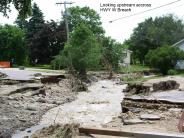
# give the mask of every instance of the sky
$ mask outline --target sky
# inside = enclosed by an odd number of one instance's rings
[[[184,6],[184,0],[182,0],[178,2],[168,6],[138,15],[123,19],[110,23],[109,21],[126,16],[127,16],[140,12],[154,8],[171,2],[176,1],[177,0],[65,0],[68,2],[75,2],[71,5],[68,5],[68,7],[73,6],[78,6],[82,7],[87,6],[95,10],[100,15],[102,23],[103,28],[104,28],[106,33],[105,35],[111,37],[119,42],[122,42],[130,37],[133,32],[133,29],[138,26],[138,23],[142,22],[146,19],[150,17],[162,16],[165,15],[169,14],[173,14],[179,18],[184,20],[184,14],[183,10]],[[64,11],[64,6],[62,5],[56,5],[57,2],[63,2],[63,0],[33,0],[33,2],[36,2],[44,14],[46,20],[50,20],[52,19],[56,21],[60,21],[61,17],[61,11]],[[9,15],[9,18],[3,17],[1,13],[0,16],[0,24],[4,24],[6,23],[10,24],[13,24],[17,16],[17,12],[12,5],[12,11]],[[117,4],[118,5],[122,6],[119,8],[124,9],[129,9],[130,7],[123,7],[122,8],[123,4],[146,4],[149,6],[147,7],[132,7],[131,6],[131,11],[118,11],[117,8],[118,10]],[[102,8],[110,8],[111,11],[105,11],[107,12],[102,11]],[[112,11],[113,6],[114,4],[116,5],[116,11]]]

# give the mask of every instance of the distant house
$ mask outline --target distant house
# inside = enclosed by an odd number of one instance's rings
[[[131,51],[127,49],[123,51],[123,54],[122,59],[120,63],[120,65],[126,67],[130,65],[131,61],[131,57],[132,51]]]
[[[180,49],[184,51],[184,39],[182,39],[182,40],[174,44],[173,46],[179,47]],[[180,60],[177,62],[176,69],[184,69],[184,60]]]

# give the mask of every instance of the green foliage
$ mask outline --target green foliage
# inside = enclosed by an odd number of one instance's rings
[[[90,30],[96,35],[99,35],[97,36],[104,34],[104,31],[101,25],[102,25],[101,20],[100,22],[100,17],[95,10],[91,9],[88,7],[82,7],[82,8],[78,6],[74,7],[72,7],[68,9],[68,10],[70,14],[70,16],[68,17],[70,29],[70,31],[74,30],[78,25],[82,23],[88,25]]]
[[[175,66],[178,60],[180,60],[184,59],[184,52],[179,49],[180,48],[168,46],[162,46],[164,47],[160,47],[154,50],[149,51],[147,55],[146,56],[146,60],[147,62],[151,67],[159,69],[161,73],[165,75],[167,74],[169,69],[173,69]]]
[[[127,67],[123,67],[118,71],[121,73],[132,73],[139,72],[150,71],[151,70],[148,66],[136,65],[131,65]]]
[[[169,69],[167,74],[170,75],[177,75],[178,72],[177,71],[173,69]]]
[[[40,55],[43,49],[42,47],[41,49],[42,44],[39,40],[40,36],[39,34],[42,29],[44,25],[44,17],[42,12],[37,5],[37,4],[34,3],[32,9],[32,15],[28,22],[26,26],[26,34],[27,42],[29,49],[29,53],[30,63],[33,64],[34,64],[36,60],[40,60],[38,56],[39,55]]]
[[[31,15],[31,1],[33,0],[0,0],[0,12],[3,13],[4,16],[8,16],[8,12],[12,11],[11,10],[10,8],[11,4],[13,4],[15,8],[18,12],[21,18],[24,19],[30,15]]]
[[[0,26],[0,61],[10,61],[14,63],[12,64],[16,64],[21,65],[25,63],[25,60],[27,56],[25,42],[25,37],[24,33],[20,29],[15,26],[6,25],[4,26]]]
[[[142,64],[145,59],[145,55],[149,52],[147,51],[152,50],[164,45],[172,45],[178,41],[184,38],[184,26],[183,21],[177,18],[172,15],[166,15],[168,16],[159,17],[154,18],[156,19],[150,18],[146,19],[145,21],[139,24],[137,28],[135,28],[133,33],[130,39],[125,42],[125,43],[129,45],[129,49],[133,51],[133,58],[139,60]]]
[[[52,20],[49,22],[45,22],[44,17],[42,12],[37,5],[37,4],[34,3],[32,9],[32,15],[28,21],[22,20],[21,20],[19,16],[16,21],[17,25],[23,30],[25,31],[26,36],[26,40],[28,48],[29,56],[29,61],[31,65],[40,64],[49,64],[53,57],[54,56],[58,55],[60,50],[62,50],[66,41],[65,28],[65,26],[63,22],[62,22],[59,24]]]
[[[162,77],[158,75],[149,77],[145,77],[140,75],[141,76],[137,76],[129,75],[124,77],[123,76],[122,81],[129,84],[140,84],[144,82],[152,79],[156,79]]]
[[[113,70],[114,70],[114,71],[119,69],[119,63],[122,59],[123,53],[123,45],[120,45],[122,44],[116,42],[115,40],[110,38],[111,37],[104,37],[102,40],[102,48],[103,62],[104,64],[110,72]]]
[[[56,56],[54,61],[51,63],[57,63],[64,67],[73,68],[81,75],[85,75],[87,69],[93,68],[98,66],[101,56],[101,52],[100,45],[97,43],[96,38],[93,34],[93,33],[89,28],[89,27],[84,24],[79,24],[76,28],[71,34],[71,38],[67,44],[65,45],[64,50],[59,54],[61,55]]]

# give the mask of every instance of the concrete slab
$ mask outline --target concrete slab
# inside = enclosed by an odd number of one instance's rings
[[[160,117],[158,115],[150,114],[144,114],[140,115],[140,118],[143,120],[160,120]]]
[[[138,119],[127,119],[129,120],[124,120],[124,124],[127,125],[133,125],[138,124],[142,124],[147,123],[142,120]]]
[[[33,80],[34,78],[34,74],[41,73],[43,75],[58,75],[55,73],[48,73],[44,72],[45,70],[42,72],[41,70],[37,71],[25,70],[27,69],[23,70],[20,70],[16,68],[11,68],[7,69],[0,69],[0,72],[5,74],[8,76],[5,78],[4,79],[16,80],[23,81]]]
[[[130,98],[134,100],[144,99],[149,100],[153,100],[166,101],[174,103],[184,103],[184,91],[170,90],[172,91],[160,92],[156,92],[151,94],[147,96],[141,95],[135,95],[127,97],[128,98]]]

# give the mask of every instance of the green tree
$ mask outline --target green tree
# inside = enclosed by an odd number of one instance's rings
[[[43,13],[42,12],[36,4],[34,4],[32,9],[33,13],[33,14],[29,20],[27,21],[25,20],[21,20],[19,16],[15,22],[21,29],[25,31],[27,40],[27,44],[29,48],[29,56],[30,62],[33,66],[36,62],[36,64],[49,64],[53,58],[53,56],[54,56],[58,55],[60,50],[63,50],[65,42],[66,42],[66,36],[65,25],[63,21],[59,23],[57,23],[54,21],[53,20],[45,22],[44,19]]]
[[[157,49],[149,51],[147,55],[146,56],[146,61],[151,67],[159,69],[162,74],[166,75],[170,69],[174,69],[175,65],[176,67],[177,61],[184,59],[184,52],[179,49],[178,47],[164,46],[162,47],[158,47]]]
[[[81,77],[86,77],[86,73],[87,69],[94,68],[92,67],[97,67],[99,64],[101,56],[101,50],[100,46],[97,41],[96,38],[90,28],[84,24],[78,24],[78,25],[75,29],[71,34],[71,38],[67,44],[65,45],[64,49],[60,54],[62,55],[56,57],[55,61],[59,61],[62,66],[67,67],[70,69],[72,69],[73,68],[76,72],[77,70],[78,75],[83,76]]]
[[[143,22],[139,24],[137,28],[135,28],[133,34],[132,34],[130,39],[125,42],[125,43],[129,45],[129,49],[133,51],[134,54],[133,55],[134,59],[138,59],[141,63],[145,60],[145,56],[148,52],[148,51],[164,45],[171,45],[184,38],[184,26],[183,21],[177,18],[172,15],[166,15],[168,16],[158,17],[154,18],[156,19],[151,18],[147,19]]]
[[[18,12],[21,18],[24,19],[30,15],[31,15],[31,1],[33,0],[0,0],[0,12],[3,13],[4,16],[8,16],[8,12],[12,11],[11,10],[10,8],[11,4],[13,4],[15,8]]]
[[[104,34],[104,29],[103,31],[101,20],[100,22],[100,17],[95,10],[91,9],[88,7],[82,7],[82,8],[78,6],[74,7],[72,7],[68,9],[69,13],[69,17],[68,17],[70,29],[70,31],[74,30],[78,25],[82,23],[88,25],[90,30],[97,36],[99,36],[103,34]]]
[[[119,62],[122,60],[123,56],[123,45],[119,43],[118,43],[113,39],[112,39],[109,37],[104,37],[102,40],[102,53],[103,57],[102,55],[103,62],[105,66],[109,72],[109,78],[112,78],[113,74],[113,71],[116,71],[119,67]]]
[[[21,19],[21,16],[19,14],[15,22],[15,24],[20,28],[26,32],[27,31],[26,28],[27,30],[28,21],[26,20]]]
[[[38,59],[38,63],[41,64],[49,64],[53,58],[54,56],[58,55],[60,50],[63,50],[66,40],[65,31],[65,27],[63,23],[59,24],[53,21],[49,22],[48,22],[43,25],[42,29],[40,29],[38,33],[37,31],[34,36],[35,36],[32,40],[33,43],[34,41],[34,49],[38,51],[35,52],[31,54],[33,54],[37,57],[35,58]]]
[[[3,61],[10,61],[14,63],[15,64],[21,65],[25,63],[25,60],[27,56],[26,48],[25,43],[25,36],[22,30],[20,29],[15,26],[6,25],[4,26],[0,26],[0,60]]]
[[[41,50],[45,50],[42,42],[40,42],[40,31],[43,29],[45,21],[44,18],[42,11],[40,10],[36,3],[34,3],[32,9],[32,15],[28,22],[26,26],[26,34],[27,42],[29,49],[29,53],[30,63],[33,64],[36,62],[34,61],[39,61],[36,63],[39,63],[41,59],[40,58],[43,54],[41,53],[45,52]]]

